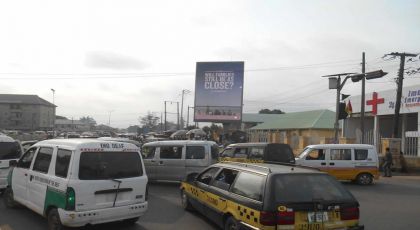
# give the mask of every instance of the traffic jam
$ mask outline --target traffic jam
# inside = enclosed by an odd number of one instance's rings
[[[2,135],[2,145],[9,145],[9,159],[1,163],[8,166],[1,169],[3,201],[6,207],[10,209],[23,206],[44,217],[48,224],[48,229],[63,229],[67,227],[80,227],[112,222],[131,224],[141,223],[140,217],[147,213],[149,202],[149,184],[173,182],[179,183],[179,203],[187,212],[198,212],[221,229],[296,229],[309,230],[332,229],[364,229],[363,224],[359,222],[360,214],[358,200],[337,180],[348,180],[361,185],[370,185],[378,176],[378,157],[375,149],[368,145],[320,145],[308,146],[296,159],[291,149],[287,144],[253,143],[241,143],[229,145],[221,149],[214,141],[198,140],[176,140],[158,141],[146,143],[140,148],[131,143],[93,139],[53,139],[41,141],[33,145],[19,157],[22,152],[19,142]],[[335,159],[328,156],[336,149],[341,149],[339,161],[349,161],[354,167],[335,165],[326,168],[318,167],[313,164],[314,158]],[[334,160],[326,161],[330,165]]]

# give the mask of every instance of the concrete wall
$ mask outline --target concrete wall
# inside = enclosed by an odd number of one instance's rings
[[[15,130],[48,130],[52,129],[54,123],[55,115],[55,108],[42,105],[19,104],[19,108],[11,108],[10,104],[0,104],[0,129]]]

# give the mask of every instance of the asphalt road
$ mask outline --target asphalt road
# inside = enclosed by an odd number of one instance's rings
[[[382,178],[375,185],[369,186],[360,186],[348,183],[343,184],[354,194],[361,204],[361,223],[365,225],[365,229],[379,229],[383,230],[406,229],[420,229],[420,177],[416,176],[402,177],[397,176],[390,178]],[[180,205],[179,190],[179,184],[152,184],[150,187],[149,211],[135,225],[131,226],[119,223],[107,224],[81,228],[76,229],[111,229],[134,230],[195,229],[205,230],[210,229],[217,229],[217,227],[200,214],[192,212],[185,212]],[[25,208],[13,209],[6,209],[1,201],[0,204],[0,228],[3,228],[6,224],[9,229],[18,230],[24,230],[28,229],[35,230],[47,229],[46,219]]]

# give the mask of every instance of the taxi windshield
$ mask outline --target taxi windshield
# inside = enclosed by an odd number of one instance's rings
[[[79,180],[97,180],[118,179],[136,177],[141,176],[143,173],[142,165],[140,155],[136,152],[82,152],[80,157],[79,172]]]
[[[307,153],[311,151],[313,149],[311,148],[307,148],[309,147],[305,148],[299,155],[298,158],[303,158],[306,154]]]
[[[322,200],[323,201],[332,201],[336,202],[345,201],[354,201],[353,196],[340,184],[331,177],[324,174],[298,174],[292,175],[277,175],[273,177],[274,185],[274,195],[276,203],[304,203]]]

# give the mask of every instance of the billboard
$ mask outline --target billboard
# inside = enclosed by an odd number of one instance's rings
[[[242,117],[242,108],[244,76],[244,62],[197,62],[196,69],[194,121],[199,122],[218,122],[241,121]]]

